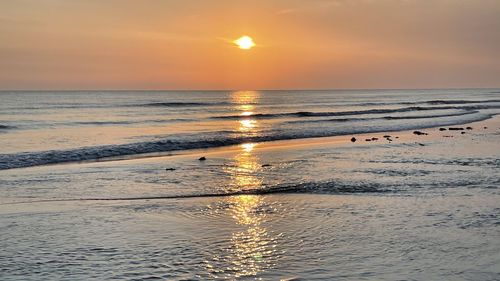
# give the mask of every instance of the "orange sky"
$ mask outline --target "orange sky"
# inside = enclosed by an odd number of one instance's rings
[[[0,1],[0,89],[315,89],[338,88],[424,88],[447,87],[500,87],[500,0],[256,0],[252,1],[232,0],[185,0],[181,1],[155,0],[28,0]],[[230,42],[242,35],[253,36],[257,46],[250,50],[240,50]]]

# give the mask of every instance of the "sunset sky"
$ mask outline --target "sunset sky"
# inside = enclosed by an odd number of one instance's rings
[[[156,0],[0,0],[0,89],[274,89],[390,88],[483,87],[500,87],[500,0],[267,0],[257,1],[219,0],[184,0],[180,1]],[[244,35],[252,37],[256,46],[247,50],[239,48],[232,42]]]

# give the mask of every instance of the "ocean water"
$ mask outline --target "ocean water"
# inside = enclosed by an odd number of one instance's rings
[[[0,280],[305,280],[498,280],[500,276],[500,117],[500,89],[465,89],[460,90],[239,91],[233,92],[0,92]],[[415,129],[428,135],[413,135]]]
[[[245,143],[354,134],[359,133],[393,131],[459,124],[487,119],[500,111],[500,91],[492,89],[468,90],[316,91],[272,91],[200,92],[0,92],[0,169],[6,169],[85,160],[98,160],[106,157],[133,156],[148,153],[159,153],[198,148],[207,148]]]

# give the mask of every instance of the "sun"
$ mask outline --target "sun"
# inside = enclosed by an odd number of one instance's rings
[[[245,35],[236,40],[233,41],[233,43],[237,45],[240,49],[248,50],[255,46],[257,46],[256,45],[251,37]]]

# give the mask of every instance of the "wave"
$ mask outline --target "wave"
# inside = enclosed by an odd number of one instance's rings
[[[11,107],[7,107],[4,109],[13,110],[37,110],[58,109],[81,109],[100,108],[111,108],[117,106],[115,105],[98,105],[82,104],[68,105],[48,104],[49,105],[44,104],[40,104],[36,106]]]
[[[172,102],[156,102],[136,104],[88,104],[84,103],[80,104],[41,104],[37,106],[11,107],[6,108],[12,110],[35,110],[58,109],[89,109],[98,108],[103,109],[107,108],[124,107],[202,107],[219,106],[223,106],[234,105],[230,102],[182,102],[174,101]]]
[[[215,106],[219,106],[230,105],[233,103],[227,102],[152,102],[154,103],[150,103],[135,105],[128,105],[130,106],[134,106],[153,107],[196,107]]]
[[[500,105],[478,105],[474,106],[440,106],[426,107],[418,106],[389,109],[373,109],[361,110],[345,111],[323,112],[311,112],[305,111],[282,113],[263,113],[250,115],[246,116],[236,115],[213,116],[212,119],[234,119],[238,120],[243,118],[248,119],[248,118],[257,119],[268,119],[288,117],[307,117],[352,116],[358,115],[379,114],[400,113],[418,111],[448,110],[457,110],[472,111],[482,109],[500,109]]]
[[[65,124],[68,125],[109,125],[127,125],[135,123],[131,121],[78,121],[76,122],[72,122]]]
[[[397,120],[416,119],[424,119],[435,118],[450,117],[461,116],[478,113],[480,111],[475,110],[473,111],[466,111],[458,113],[441,114],[429,115],[421,116],[423,115],[415,116],[416,115],[408,116],[385,116],[380,119],[393,120]]]
[[[500,100],[484,100],[480,101],[476,100],[430,100],[432,101],[427,101],[424,103],[432,105],[452,104],[468,104],[487,103],[500,103]]]
[[[296,193],[332,194],[376,193],[393,191],[386,186],[383,188],[378,183],[344,183],[337,181],[326,181],[322,182],[307,182],[292,184],[280,184],[272,186],[263,186],[258,188],[234,191],[222,193],[208,193],[182,194],[158,196],[121,197],[116,197],[108,198],[104,197],[82,198],[69,198],[55,199],[37,200],[22,202],[3,203],[6,204],[20,204],[31,203],[54,202],[89,201],[127,201],[150,200],[184,199],[195,198],[222,197],[226,197],[246,195],[266,195],[273,194]]]
[[[0,124],[0,130],[14,129],[16,128],[15,126],[3,125]]]
[[[156,119],[134,120],[129,120],[115,121],[111,120],[93,121],[71,121],[67,122],[51,121],[46,122],[42,121],[37,121],[31,120],[20,123],[16,126],[12,126],[0,125],[0,130],[15,129],[39,129],[46,128],[63,127],[86,126],[101,126],[130,125],[153,124],[165,124],[185,122],[193,122],[199,119],[179,118],[169,118],[167,119]]]
[[[466,104],[470,104],[493,103],[500,103],[500,100],[430,100],[426,101],[403,102],[372,102],[354,103],[349,105],[356,106],[370,106],[393,105],[419,105],[423,104],[432,105],[451,105],[455,104],[457,105]]]
[[[451,117],[462,116],[466,115],[479,113],[479,111],[466,111],[458,113],[441,114],[429,115],[422,115],[400,116],[387,116],[372,118],[340,118],[330,119],[308,120],[298,120],[288,121],[287,123],[293,124],[300,123],[308,123],[331,122],[343,122],[364,121],[387,120],[401,120],[424,119],[429,119],[436,118]]]
[[[372,105],[412,105],[424,104],[435,105],[442,105],[465,104],[469,104],[492,103],[500,103],[500,100],[431,100],[429,101],[403,102],[389,103],[367,103],[355,104],[365,106]],[[134,105],[127,105],[130,106],[134,106],[157,107],[185,107],[218,106],[229,106],[237,104],[232,102],[154,102],[150,103]],[[249,103],[252,104],[257,104],[255,103]]]
[[[156,119],[142,120],[134,121],[136,120],[122,121],[81,121],[64,123],[63,125],[71,126],[76,124],[77,125],[94,125],[98,126],[107,125],[130,125],[134,124],[155,123],[160,123],[181,122],[188,122],[193,121],[196,119],[179,118],[176,118],[172,119]]]
[[[194,136],[189,136],[184,139],[163,139],[155,141],[151,141],[123,144],[87,147],[65,150],[57,150],[37,152],[28,152],[8,154],[0,154],[0,170],[73,162],[114,160],[136,158],[153,153],[161,153],[193,149],[200,149],[236,145],[251,142],[266,142],[271,141],[323,137],[369,133],[422,129],[432,127],[456,125],[490,119],[494,114],[469,114],[468,118],[439,120],[435,120],[428,124],[411,124],[405,123],[393,125],[359,126],[351,126],[343,129],[333,128],[329,131],[324,128],[304,130],[300,128],[287,131],[273,131],[266,134],[255,136],[236,135],[232,132],[214,132],[210,135],[202,134]]]
[[[40,104],[36,106],[8,107],[5,109],[16,110],[36,110],[59,109],[91,109],[95,108],[99,109],[121,107],[169,107],[173,108],[192,107],[202,107],[225,106],[231,106],[238,105],[238,103],[221,101],[222,102],[192,102],[171,101],[167,102],[156,102],[133,104],[91,104],[87,103],[75,104],[71,103],[61,104]],[[376,102],[354,103],[349,105],[354,106],[366,106],[399,105],[420,105],[424,104],[431,105],[452,105],[477,104],[500,103],[500,100],[496,99],[492,100],[438,100],[403,102]],[[259,104],[257,103],[245,103],[248,104]],[[493,93],[500,93],[500,92],[490,92]]]

